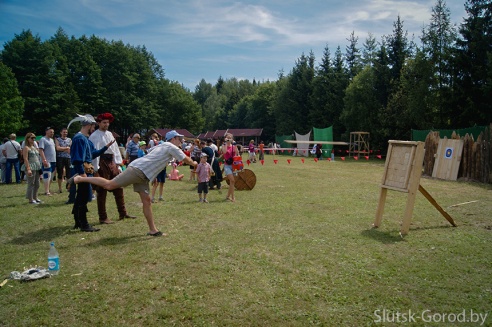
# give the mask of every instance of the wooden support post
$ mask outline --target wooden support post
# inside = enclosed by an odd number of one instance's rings
[[[400,232],[403,236],[404,235],[408,234],[412,217],[415,201],[418,190],[420,184],[420,180],[422,172],[422,167],[424,156],[424,142],[418,142],[417,146],[412,148],[411,154],[411,158],[413,158],[409,171],[407,173],[406,177],[408,181],[408,194],[406,206],[401,229]]]
[[[416,192],[414,191],[409,191],[407,198],[407,200],[404,214],[400,231],[401,235],[407,235],[410,227],[414,206],[416,197]]]
[[[378,228],[380,226],[382,219],[384,209],[387,193],[387,188],[381,187],[380,193],[379,200],[376,212],[376,216],[375,221],[373,225],[374,228]]]
[[[426,190],[420,185],[419,186],[419,190],[435,208],[439,211],[452,226],[457,227],[457,226],[452,217],[445,211],[442,208]]]

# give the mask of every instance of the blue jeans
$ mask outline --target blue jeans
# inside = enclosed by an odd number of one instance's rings
[[[7,159],[6,166],[5,183],[9,185],[12,181],[12,168],[14,168],[16,180],[17,183],[21,183],[20,172],[20,168],[19,159],[18,158],[14,159]]]

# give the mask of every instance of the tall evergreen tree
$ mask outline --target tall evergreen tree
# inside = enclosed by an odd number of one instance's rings
[[[390,75],[388,96],[386,100],[386,106],[382,108],[380,119],[381,119],[383,129],[381,131],[384,137],[388,139],[410,139],[405,133],[406,131],[402,129],[406,122],[403,114],[406,109],[406,103],[405,90],[401,86],[401,75],[407,59],[411,55],[411,51],[406,32],[403,27],[403,22],[398,15],[397,21],[394,22],[394,27],[393,34],[387,37],[389,69]]]
[[[406,58],[411,54],[407,35],[408,33],[404,31],[403,22],[398,14],[397,20],[393,24],[394,29],[392,35],[387,36],[386,40],[387,42],[387,50],[391,74],[393,82],[397,83],[400,77],[401,71],[405,63]]]
[[[456,111],[450,117],[452,124],[457,127],[462,127],[476,124],[483,125],[492,122],[492,104],[489,100],[492,98],[490,77],[492,69],[492,61],[490,60],[492,52],[492,2],[489,0],[468,0],[465,4],[465,9],[468,15],[465,19],[459,30],[460,36],[457,41],[457,52],[456,59],[457,79],[454,90]]]
[[[310,109],[310,99],[312,91],[312,83],[314,76],[314,54],[311,52],[309,56],[302,55],[297,61],[295,66],[289,75],[285,84],[282,84],[282,88],[279,94],[278,100],[275,106],[275,114],[277,122],[277,133],[282,134],[291,134],[295,131],[302,134],[309,132],[312,127],[312,123],[308,120]]]
[[[361,60],[364,67],[368,65],[373,66],[375,61],[377,57],[377,42],[374,36],[370,33],[369,33],[363,45],[362,56]]]
[[[319,66],[316,70],[316,75],[313,81],[313,92],[310,99],[312,108],[309,114],[310,115],[309,119],[315,128],[324,128],[332,125],[334,120],[334,115],[332,105],[334,101],[333,96],[333,80],[334,74],[330,56],[331,54],[327,44],[324,49],[323,57]]]
[[[432,15],[430,24],[424,29],[421,37],[422,43],[422,50],[426,57],[416,62],[424,65],[433,71],[434,77],[428,87],[431,94],[431,106],[430,110],[436,113],[437,119],[433,119],[436,128],[443,128],[447,127],[447,117],[449,117],[451,105],[452,73],[453,70],[451,65],[452,53],[455,46],[456,38],[456,32],[454,27],[451,23],[450,14],[450,10],[448,9],[444,0],[437,0],[435,5],[432,9]],[[430,61],[430,66],[422,61],[426,59]]]
[[[350,80],[357,75],[361,71],[362,67],[361,57],[360,50],[357,46],[358,41],[358,37],[355,36],[355,32],[353,30],[351,34],[347,40],[349,44],[346,48],[345,60],[348,70],[348,75]]]
[[[352,79],[345,92],[344,103],[344,108],[339,118],[348,131],[366,131],[370,133],[373,138],[377,135],[380,128],[379,117],[380,104],[374,91],[374,86],[376,82],[375,69],[367,64],[361,72]]]
[[[333,76],[331,79],[332,101],[333,101],[331,105],[333,118],[333,135],[335,139],[339,139],[345,131],[345,129],[340,121],[340,117],[342,113],[344,105],[343,100],[345,96],[345,91],[349,83],[349,74],[346,68],[340,46],[338,46],[335,52],[333,63]]]
[[[437,89],[432,91],[431,87],[435,85],[436,78],[435,69],[433,62],[429,60],[423,51],[418,50],[414,58],[408,59],[402,71],[400,86],[400,91],[402,98],[402,106],[403,104],[402,116],[399,120],[399,128],[406,131],[406,137],[409,137],[409,129],[431,129],[435,127],[438,122],[436,118],[436,99]]]
[[[217,93],[218,94],[220,94],[222,92],[222,88],[224,83],[224,78],[223,80],[222,76],[219,76],[219,77],[215,86]]]

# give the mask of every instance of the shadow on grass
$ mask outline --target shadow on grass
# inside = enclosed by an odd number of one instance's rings
[[[380,241],[384,244],[397,243],[395,242],[405,241],[404,237],[401,237],[399,231],[384,231],[386,232],[381,231],[376,228],[370,228],[372,229],[361,231],[361,235],[372,238],[376,240]],[[414,233],[420,230],[446,229],[451,228],[457,228],[451,225],[447,226],[443,225],[434,226],[420,227],[422,226],[410,228],[409,233]],[[405,236],[406,237],[409,235]]]
[[[64,202],[49,202],[51,203],[42,202],[39,206],[39,208],[43,208],[58,207],[66,207],[71,213],[72,206],[73,208],[73,203],[69,204],[67,204]]]
[[[20,206],[29,205],[25,196],[21,195],[2,195],[2,198],[5,199],[19,199],[10,201],[10,203],[3,205],[0,206],[0,210],[2,208],[12,208]]]
[[[55,227],[47,228],[38,230],[20,235],[10,241],[10,243],[15,244],[22,245],[39,242],[44,241],[48,242],[59,236],[66,234],[68,229],[67,226],[59,226]]]
[[[392,244],[397,242],[406,241],[400,236],[399,231],[386,231],[384,232],[375,228],[370,228],[372,229],[365,230],[361,232],[361,235],[367,237],[371,238],[384,244]]]
[[[130,235],[132,236],[110,237],[105,237],[100,239],[84,245],[84,246],[89,247],[96,247],[114,245],[128,244],[137,241],[137,242],[146,240],[151,237],[144,235]]]
[[[9,204],[0,206],[0,209],[7,208],[14,208],[20,205],[17,203],[11,203]]]
[[[66,226],[58,226],[56,227],[46,228],[20,235],[12,239],[9,243],[20,245],[24,245],[39,242],[49,242],[58,237],[67,234],[76,233],[82,236],[86,234],[92,234],[90,233],[85,233],[77,230],[73,230]],[[114,237],[104,237],[96,241],[84,245],[90,247],[95,247],[113,245],[128,244],[135,241],[145,241],[155,239],[144,234],[137,234],[137,235]],[[102,233],[103,231],[97,232]]]

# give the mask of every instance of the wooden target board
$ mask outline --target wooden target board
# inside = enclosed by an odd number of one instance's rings
[[[424,142],[396,141],[389,141],[389,146],[385,166],[385,171],[383,175],[378,206],[376,213],[376,218],[373,226],[377,228],[381,222],[388,189],[408,193],[407,203],[400,232],[403,236],[408,233],[414,206],[416,194],[418,190],[423,165],[424,151]]]
[[[255,187],[256,183],[256,176],[252,170],[246,169],[241,170],[243,171],[238,172],[236,176],[235,177],[235,183],[234,185],[236,190],[251,190]],[[229,186],[229,181],[226,177],[226,182]]]
[[[415,152],[418,145],[416,142],[402,142],[394,143],[397,141],[390,141],[387,157],[385,172],[382,183],[383,187],[385,187],[405,192],[408,192],[409,188],[409,183],[412,172],[414,177],[420,179],[421,172],[413,171],[415,156]],[[423,151],[423,143],[421,147]]]
[[[424,142],[396,141],[389,141],[389,145],[385,165],[385,169],[382,180],[380,194],[375,221],[373,225],[376,229],[381,223],[388,189],[408,193],[407,201],[400,232],[400,234],[404,235],[408,234],[409,229],[417,192],[420,191],[439,212],[454,226],[456,226],[453,220],[437,203],[432,197],[420,184],[420,179],[423,167],[424,151]]]
[[[432,177],[448,180],[457,180],[458,172],[460,165],[462,154],[463,149],[464,141],[460,139],[449,139],[445,138],[439,140],[434,167],[433,168]]]

